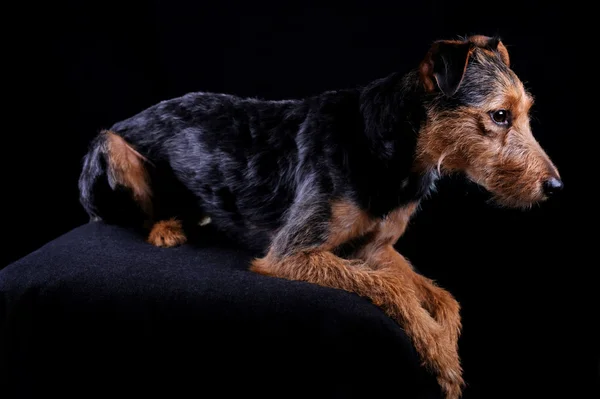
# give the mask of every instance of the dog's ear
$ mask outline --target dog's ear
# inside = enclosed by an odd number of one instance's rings
[[[497,53],[502,61],[508,66],[510,67],[510,58],[507,50],[500,37],[497,36],[491,37],[480,35],[473,35],[467,39],[478,47]]]
[[[448,96],[454,95],[460,86],[463,79],[471,52],[475,45],[469,41],[459,41],[441,40],[433,43],[424,60],[421,62],[420,69],[421,78],[426,90],[430,92],[434,92],[436,83],[442,93]]]

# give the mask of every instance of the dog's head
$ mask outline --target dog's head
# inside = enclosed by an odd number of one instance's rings
[[[479,184],[492,193],[497,203],[513,207],[526,207],[544,200],[563,187],[558,171],[532,134],[530,126],[529,112],[534,100],[511,68],[509,54],[500,39],[483,36],[472,36],[460,41],[436,41],[419,67],[420,82],[432,99],[428,104],[426,122],[421,131],[418,143],[418,157],[426,167],[434,167],[443,172],[463,172],[473,181]]]

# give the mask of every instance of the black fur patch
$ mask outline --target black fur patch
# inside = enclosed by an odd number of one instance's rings
[[[355,203],[374,217],[380,217],[402,205],[427,195],[435,179],[434,173],[414,173],[415,148],[419,131],[426,118],[426,110],[440,95],[425,92],[415,70],[406,74],[395,73],[361,88],[327,92],[302,100],[268,101],[209,93],[192,93],[160,103],[109,128],[124,139],[159,169],[166,170],[159,185],[156,171],[150,171],[156,203],[171,203],[169,212],[183,219],[208,214],[217,228],[251,249],[265,250],[270,244],[284,252],[294,247],[316,245],[326,239],[330,200],[347,200]],[[104,171],[101,162],[101,142],[95,141],[86,158],[80,182],[82,204],[92,216],[102,215],[93,190]],[[169,179],[175,187],[183,187],[188,194],[170,194]],[[185,205],[177,206],[177,200],[185,198]],[[457,106],[448,102],[443,106]]]

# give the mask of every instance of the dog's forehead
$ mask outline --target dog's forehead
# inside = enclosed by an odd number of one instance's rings
[[[514,83],[519,80],[515,73],[511,69],[508,65],[505,64],[497,53],[477,47],[473,49],[468,61],[467,73],[475,76],[475,78],[484,79],[495,79],[504,80],[506,84]]]
[[[469,61],[463,82],[462,97],[464,102],[474,106],[492,109],[505,108],[510,108],[521,113],[526,113],[533,103],[533,98],[525,89],[524,85],[514,71],[502,62],[501,58],[494,55],[489,51],[476,48]]]
[[[521,82],[519,84],[506,86],[503,88],[502,92],[494,96],[490,100],[490,108],[495,109],[500,109],[502,108],[511,110],[514,117],[517,117],[527,115],[533,103],[533,98],[524,88]]]

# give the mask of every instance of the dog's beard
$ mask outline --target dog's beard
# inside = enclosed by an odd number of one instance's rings
[[[541,193],[541,188],[530,187],[517,181],[512,182],[508,182],[499,177],[491,175],[485,176],[478,176],[471,173],[467,173],[467,177],[474,183],[481,187],[490,193],[491,197],[488,201],[488,204],[502,208],[506,208],[527,210],[543,201],[547,198]]]
[[[486,168],[473,164],[466,168],[462,171],[465,177],[471,182],[489,195],[488,204],[495,207],[506,208],[526,208],[530,206],[532,202],[528,195],[524,195],[523,187],[519,187],[518,179],[508,179],[497,173],[498,169],[493,167]]]

